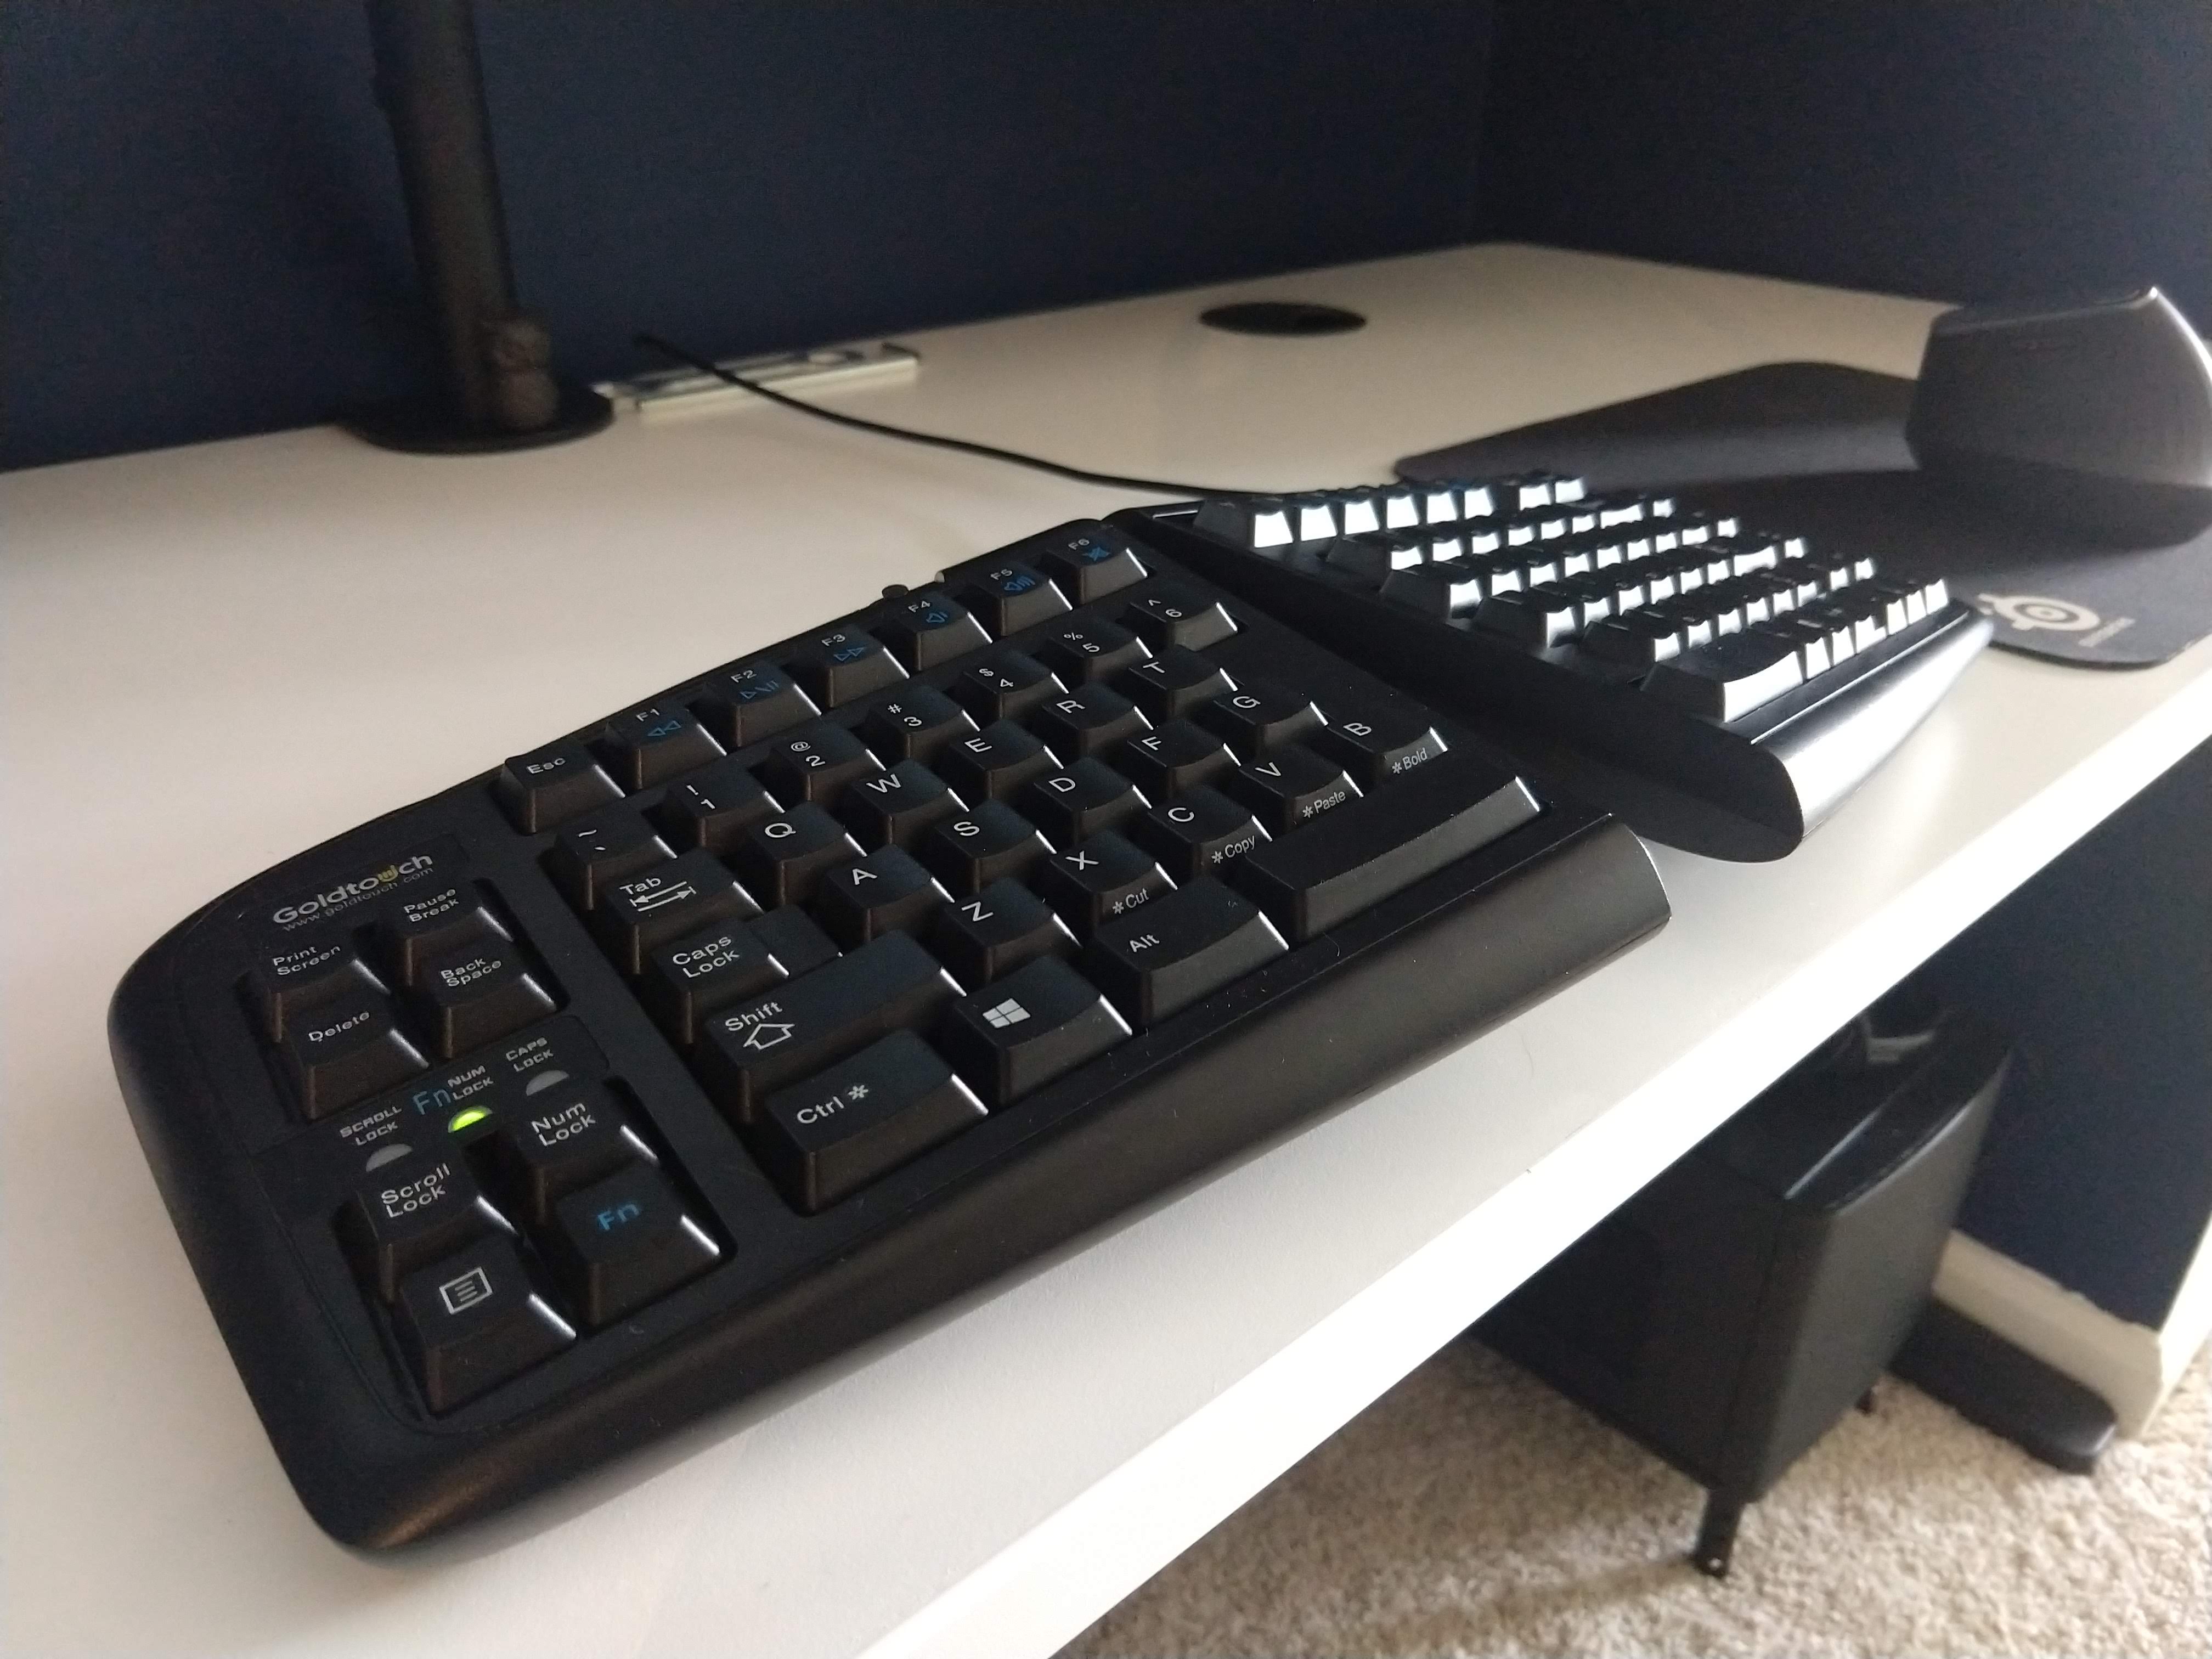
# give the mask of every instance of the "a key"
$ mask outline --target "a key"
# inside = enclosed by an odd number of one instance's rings
[[[760,908],[732,878],[728,871],[711,853],[695,849],[622,881],[609,884],[592,915],[592,928],[621,971],[633,976],[642,970],[647,954],[658,946],[708,927],[758,915]]]
[[[474,884],[463,883],[404,899],[378,923],[374,935],[380,954],[398,984],[412,987],[418,980],[424,963],[477,943],[505,941],[509,936],[507,929],[491,913]]]
[[[921,672],[990,643],[990,635],[971,613],[941,591],[931,590],[900,598],[876,629],[892,652],[910,672]]]
[[[1038,645],[1038,656],[1071,687],[1103,680],[1150,657],[1149,648],[1134,634],[1111,623],[1091,617],[1076,617],[1057,627]]]
[[[814,1214],[984,1118],[985,1106],[944,1060],[912,1031],[894,1032],[805,1082],[780,1090],[764,1101],[752,1142],[764,1167],[796,1210]]]
[[[1000,1109],[1097,1056],[1132,1035],[1128,1022],[1065,961],[1049,957],[1037,960],[951,1006],[942,1018],[940,1042],[955,1066],[993,1109]]]
[[[837,806],[837,813],[865,848],[909,844],[932,824],[966,811],[964,804],[938,775],[918,761],[906,759],[887,771],[860,779],[846,790]]]
[[[400,1287],[394,1324],[398,1340],[432,1413],[448,1412],[552,1356],[574,1341],[574,1331],[536,1294],[514,1245],[503,1236],[485,1238],[409,1276]]]
[[[480,943],[427,963],[416,977],[410,1000],[418,1024],[428,1036],[431,1052],[436,1059],[447,1060],[504,1036],[554,1011],[555,1001],[531,973],[519,950],[510,942],[501,939]]]
[[[1142,580],[1149,574],[1127,538],[1113,527],[1093,520],[1047,532],[1022,544],[1025,551],[1034,550],[1035,561],[1079,605],[1091,603]]]
[[[965,898],[957,899],[938,913],[927,943],[962,985],[978,986],[1001,976],[1020,965],[1042,956],[1072,951],[1075,944],[1070,931],[1043,901],[1017,881],[1000,878]]]
[[[1066,596],[1040,571],[1023,562],[1006,560],[973,572],[961,586],[959,593],[995,635],[1003,636],[1048,620],[1071,609]]]
[[[1311,735],[1311,747],[1338,762],[1363,789],[1370,791],[1447,752],[1443,739],[1420,717],[1397,712],[1340,720]]]
[[[706,682],[698,700],[717,736],[732,750],[759,743],[816,717],[821,711],[784,669],[766,662],[748,663]]]
[[[719,758],[724,750],[702,724],[684,704],[670,702],[633,709],[608,722],[600,744],[609,769],[626,791],[647,789]]]
[[[617,806],[560,831],[545,857],[550,872],[577,908],[587,912],[594,908],[605,886],[675,856],[641,815],[630,809]]]
[[[1157,723],[1188,715],[1212,699],[1237,690],[1235,682],[1216,664],[1196,651],[1178,645],[1163,648],[1153,659],[1124,671],[1116,684]]]
[[[1732,634],[1656,665],[1643,684],[1645,693],[1686,711],[1724,722],[1737,720],[1802,683],[1805,672],[1794,643],[1763,632]]]
[[[948,745],[938,758],[936,769],[954,790],[969,801],[1002,800],[1013,796],[1029,780],[1057,769],[1059,760],[1040,739],[1012,720],[999,720]]]
[[[812,906],[829,933],[846,948],[854,948],[891,931],[918,932],[949,896],[915,859],[897,846],[886,846],[827,872],[819,884]]]
[[[969,813],[943,820],[925,832],[915,845],[919,858],[942,880],[955,896],[969,895],[1001,878],[1018,877],[1050,848],[1036,828],[1005,803],[986,800]]]
[[[634,1162],[652,1162],[652,1154],[625,1122],[616,1097],[603,1083],[573,1079],[526,1097],[502,1114],[494,1140],[500,1186],[515,1215],[526,1226],[538,1227],[550,1224],[556,1200]]]
[[[712,1016],[703,1030],[694,1059],[702,1084],[720,1108],[741,1126],[751,1123],[768,1093],[813,1073],[893,1030],[926,1024],[940,1006],[962,994],[960,988],[922,946],[906,933],[892,932],[824,966]]]
[[[1248,854],[1264,842],[1266,836],[1249,811],[1211,788],[1200,786],[1131,820],[1126,830],[1131,839],[1152,854],[1171,878],[1180,884],[1214,872],[1229,860]]]
[[[1195,787],[1233,767],[1234,759],[1218,737],[1187,720],[1173,720],[1128,741],[1114,757],[1114,764],[1139,787],[1152,800],[1159,801]]]
[[[831,805],[851,781],[882,769],[873,754],[848,728],[829,720],[817,720],[779,738],[757,764],[762,780],[781,800]]]
[[[1258,903],[1290,939],[1303,943],[1507,834],[1537,816],[1540,806],[1522,781],[1469,751],[1447,753],[1377,794],[1347,801],[1230,866],[1223,878]]]
[[[1002,647],[960,671],[949,687],[952,696],[981,725],[1002,720],[1019,719],[1029,711],[1066,689],[1043,665],[1027,653]]]
[[[414,1154],[380,1168],[354,1192],[340,1221],[341,1240],[357,1272],[379,1297],[388,1303],[396,1298],[401,1281],[416,1270],[460,1249],[473,1240],[503,1231],[502,1220],[482,1195],[465,1158],[458,1151],[437,1150]]]
[[[824,709],[836,708],[904,679],[905,671],[878,640],[859,628],[847,627],[830,629],[795,647],[787,665],[816,703]]]
[[[1128,779],[1100,760],[1085,757],[1066,769],[1047,773],[1031,780],[1017,799],[1018,809],[1057,848],[1070,848],[1144,810],[1150,803]]]
[[[1321,712],[1307,696],[1265,682],[1248,679],[1237,690],[1215,697],[1198,709],[1199,720],[1230,744],[1240,757],[1248,760],[1285,745],[1294,744],[1324,724]]]
[[[1097,984],[1137,1029],[1147,1028],[1287,951],[1281,934],[1256,907],[1216,879],[1203,878],[1148,903],[1138,912],[1102,927],[1091,939],[1080,963],[1085,977]]]
[[[652,815],[667,841],[679,853],[697,849],[720,854],[732,850],[744,828],[780,812],[781,805],[744,768],[727,757],[670,787]]]
[[[683,1200],[665,1174],[652,1165],[639,1162],[557,1200],[546,1237],[547,1254],[573,1305],[586,1324],[597,1327],[615,1322],[705,1271],[719,1259],[721,1249],[684,1210]]]
[[[1149,726],[1145,716],[1131,701],[1103,685],[1088,684],[1040,704],[1029,717],[1031,728],[1056,752],[1071,759],[1105,754]]]
[[[621,798],[623,791],[585,744],[570,739],[507,759],[495,781],[495,795],[516,830],[526,834],[548,830]]]
[[[426,1068],[423,1054],[397,1026],[386,999],[367,992],[351,992],[300,1013],[289,1021],[282,1049],[297,1091],[303,1116],[313,1120],[356,1103]]]
[[[271,1042],[284,1037],[289,1019],[302,1011],[351,994],[379,994],[386,988],[357,952],[349,936],[342,936],[270,949],[256,957],[248,975],[248,995]]]
[[[1223,793],[1250,810],[1270,836],[1280,836],[1326,812],[1358,798],[1358,791],[1340,767],[1304,748],[1293,745],[1278,749],[1254,761],[1249,766],[1230,769],[1216,780],[1215,787]]]
[[[823,808],[809,803],[745,829],[732,858],[744,885],[763,907],[771,910],[781,905],[804,903],[811,897],[823,872],[860,856],[861,849]]]
[[[896,694],[874,703],[860,723],[860,736],[880,758],[893,763],[907,759],[929,763],[945,744],[977,729],[967,714],[943,692],[927,685],[917,684],[902,687]]]
[[[713,1012],[781,981],[787,973],[809,971],[818,961],[788,969],[770,950],[756,928],[742,921],[708,927],[649,951],[638,985],[639,997],[672,1041],[686,1049],[696,1040],[702,1020]],[[834,959],[835,947],[824,938],[820,960]],[[794,910],[778,914],[804,915]]]
[[[1173,884],[1154,860],[1118,832],[1107,831],[1067,851],[1054,854],[1038,866],[1034,878],[1036,892],[1058,913],[1079,938],[1087,939],[1097,927],[1173,889]]]
[[[1131,599],[1122,616],[1126,624],[1159,653],[1172,646],[1196,651],[1215,645],[1237,632],[1237,625],[1222,605],[1167,583],[1156,583]]]

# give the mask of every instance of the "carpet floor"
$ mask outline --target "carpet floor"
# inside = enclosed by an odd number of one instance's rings
[[[1429,1659],[1429,1656],[1755,1656],[1757,1659],[1850,1656],[1923,1659],[2184,1659],[2212,1655],[2212,1389],[2203,1355],[2143,1437],[2115,1444],[2089,1478],[2053,1471],[1895,1379],[1885,1379],[1874,1414],[1850,1413],[1745,1516],[1729,1580],[1707,1580],[1684,1561],[1703,1498],[1699,1488],[1485,1349],[1464,1338],[1427,1363],[1079,1638],[1060,1659]]]

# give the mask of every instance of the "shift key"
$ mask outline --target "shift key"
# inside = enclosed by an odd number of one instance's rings
[[[718,1012],[705,1021],[695,1061],[702,1083],[723,1110],[738,1125],[752,1125],[767,1095],[787,1084],[811,1075],[896,1029],[922,1024],[939,1006],[960,996],[962,988],[909,934],[891,932],[846,956],[740,1005]]]

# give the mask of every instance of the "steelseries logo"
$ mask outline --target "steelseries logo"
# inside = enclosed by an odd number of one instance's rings
[[[288,927],[373,898],[415,877],[434,869],[436,860],[427,851],[412,854],[372,872],[278,908],[271,915],[272,922]]]

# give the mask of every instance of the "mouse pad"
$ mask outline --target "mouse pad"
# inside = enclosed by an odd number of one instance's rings
[[[2001,517],[1915,472],[1902,433],[1913,382],[1828,363],[1770,364],[1408,458],[1397,465],[1401,477],[1423,480],[1547,468],[1583,475],[1595,489],[1693,489],[1698,502],[1736,510],[1749,524],[1802,534],[1826,549],[1868,552],[1896,574],[1937,575],[1996,621],[1996,644],[2027,653],[2087,666],[2139,667],[2163,662],[2212,631],[2212,532],[2172,547],[2117,550]]]

